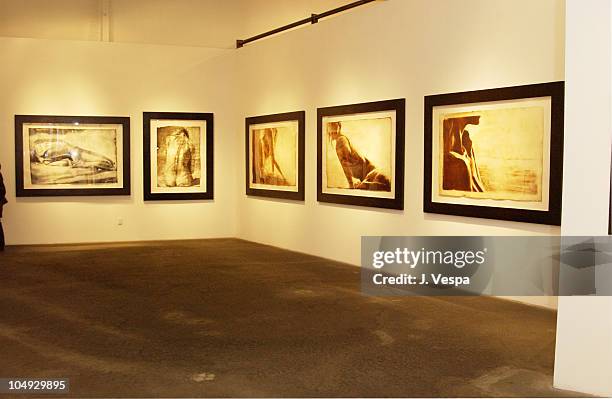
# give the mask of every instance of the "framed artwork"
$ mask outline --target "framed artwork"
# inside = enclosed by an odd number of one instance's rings
[[[405,132],[405,98],[385,101],[322,108],[318,108],[317,189],[317,199],[321,202],[394,209],[404,209],[404,154]]]
[[[563,154],[564,82],[554,82],[533,85],[429,96],[425,97],[424,196],[424,212],[555,225],[560,225],[561,214]]]
[[[144,201],[173,200],[208,200],[213,199],[213,164],[213,148],[214,126],[212,113],[187,113],[145,112],[143,116],[144,184]]]
[[[16,197],[87,196],[130,195],[130,119],[126,117],[56,116],[15,115]]]
[[[246,118],[245,140],[246,156],[246,195],[304,201],[304,197],[305,123],[305,111],[285,113]]]

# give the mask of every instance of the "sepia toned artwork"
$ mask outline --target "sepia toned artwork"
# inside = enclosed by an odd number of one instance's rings
[[[370,119],[343,120],[331,118],[324,118],[324,127],[327,137],[325,171],[325,189],[330,192],[335,189],[344,190],[360,190],[358,194],[369,192],[383,193],[392,196],[392,185],[391,181],[393,156],[392,150],[393,128],[392,116],[381,115]]]
[[[304,200],[304,125],[305,113],[301,111],[288,113],[251,117],[246,119],[246,187],[247,195],[270,197],[298,200]]]
[[[212,131],[213,125],[212,114],[174,113],[144,113],[144,142],[145,200],[169,200],[212,199]]]
[[[443,112],[439,117],[441,139],[439,191],[440,195],[471,198],[520,201],[543,203],[543,182],[544,160],[548,158],[547,148],[544,144],[549,141],[550,128],[544,123],[549,114],[546,104],[527,107],[510,106],[494,110],[480,110],[468,112],[447,114]]]
[[[560,216],[561,186],[560,176],[562,153],[562,122],[563,108],[562,83],[537,85],[426,97],[425,194],[424,211],[429,212],[454,214],[477,217],[484,217],[540,223],[556,224]]]
[[[28,116],[16,116],[16,127],[18,196],[129,195],[129,118],[80,117]]]
[[[387,101],[319,109],[319,190],[318,195],[319,201],[397,209],[403,209],[404,115],[405,103],[403,99]]]
[[[201,168],[201,133],[202,128],[199,126],[180,126],[180,124],[170,121],[155,129],[156,140],[157,144],[156,149],[157,167],[155,183],[156,183],[155,191],[165,188],[177,188],[200,187],[202,166]]]
[[[285,187],[293,190],[297,190],[297,123],[292,123],[284,126],[280,125],[267,127],[259,126],[253,127],[251,131],[251,153],[252,165],[251,188],[257,185],[266,186],[273,186],[277,188],[281,188]]]

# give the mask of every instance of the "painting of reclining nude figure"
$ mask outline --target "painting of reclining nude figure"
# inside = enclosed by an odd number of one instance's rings
[[[305,113],[302,111],[287,113],[246,118],[246,157],[247,195],[270,197],[298,200],[304,200],[304,121]]]
[[[145,175],[145,200],[211,199],[212,191],[212,164],[212,152],[212,114],[170,113],[144,113]]]
[[[57,195],[118,195],[127,194],[126,190],[129,177],[124,181],[124,167],[130,163],[124,159],[124,139],[129,137],[129,121],[124,118],[114,118],[108,119],[92,117],[64,117],[16,116],[17,125],[16,140],[20,160],[17,166],[18,196]]]
[[[424,211],[429,212],[549,224],[560,223],[563,126],[563,81],[525,86],[430,96],[426,98]]]
[[[30,147],[29,174],[31,186],[43,185],[85,185],[114,184],[118,182],[117,165],[117,133],[115,129],[91,128],[31,127],[28,131],[29,149]]]
[[[403,113],[398,118],[398,109],[403,111],[403,102],[390,102],[359,104],[334,110],[333,107],[320,110],[320,163],[320,196],[324,201],[370,206],[395,208],[404,204],[398,200],[404,193],[397,181],[404,168],[398,168],[399,163],[403,164],[403,140]]]
[[[441,118],[442,145],[439,194],[444,196],[531,202],[543,202],[544,143],[545,139],[545,106],[540,106],[475,111],[463,113],[443,114]]]

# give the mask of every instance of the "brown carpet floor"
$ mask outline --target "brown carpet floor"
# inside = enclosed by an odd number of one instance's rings
[[[471,297],[463,298],[379,298],[360,295],[359,268],[314,257],[235,239],[212,240],[103,246],[42,248],[10,248],[0,256],[0,348],[0,377],[68,377],[71,385],[69,396],[90,397],[369,397],[575,396],[552,388],[556,313],[492,298]]]

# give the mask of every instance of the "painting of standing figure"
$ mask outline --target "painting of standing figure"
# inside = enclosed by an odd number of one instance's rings
[[[158,200],[185,200],[212,199],[212,166],[213,115],[204,113],[144,113],[144,142],[145,200],[149,201]]]
[[[319,201],[328,202],[396,209],[403,209],[404,121],[405,100],[392,100],[379,102],[324,108],[319,109],[319,180]]]
[[[303,189],[304,185],[304,121],[305,113],[303,111],[246,118],[246,159],[247,195],[300,200],[304,199]]]
[[[297,182],[296,167],[297,156],[296,151],[297,129],[294,127],[273,127],[275,128],[254,129],[252,135],[252,148],[253,170],[252,183],[264,185],[277,186],[295,187]]]
[[[429,96],[425,97],[425,162],[424,211],[429,212],[549,224],[560,224],[563,126],[563,81],[542,84]]]
[[[16,142],[18,149],[18,196],[69,196],[92,195],[129,195],[129,118],[38,116],[16,116]]]

